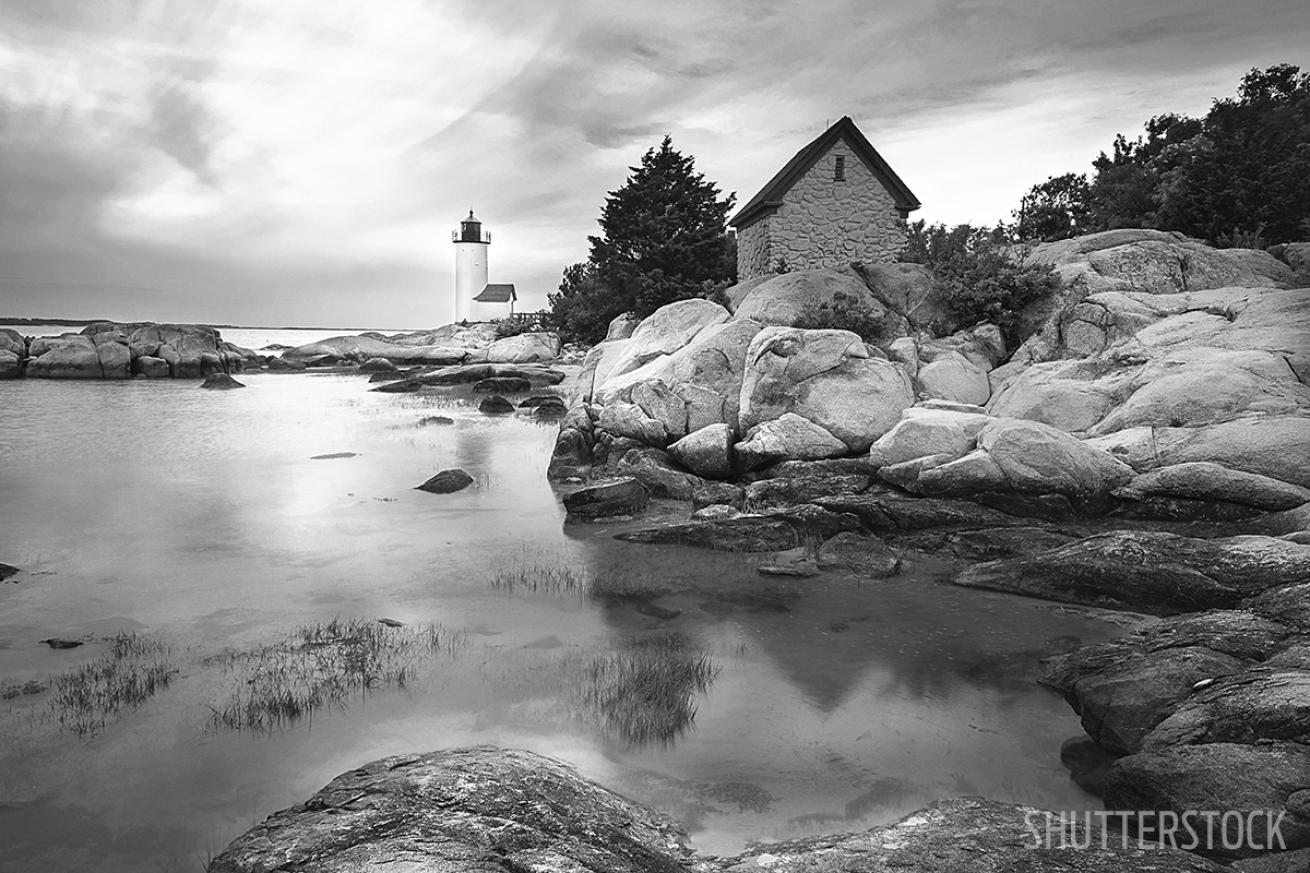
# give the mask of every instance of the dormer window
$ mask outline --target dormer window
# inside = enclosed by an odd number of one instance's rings
[[[834,175],[834,181],[845,181],[845,156],[840,155],[835,156]]]

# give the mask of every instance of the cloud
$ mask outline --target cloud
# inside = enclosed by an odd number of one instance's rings
[[[1083,168],[1120,130],[1130,132],[1161,110],[1200,112],[1251,66],[1303,59],[1310,9],[1301,0],[1261,0],[1238,8],[1197,0],[1050,1],[1039,9],[982,0],[767,0],[538,3],[393,0],[365,6],[306,0],[121,0],[9,0],[0,10],[0,310],[18,315],[58,303],[66,315],[128,313],[159,318],[426,326],[453,282],[449,231],[471,206],[492,230],[491,276],[518,284],[528,307],[542,305],[564,265],[584,258],[603,197],[666,132],[720,188],[745,199],[829,121],[850,113],[925,203],[924,218],[949,221],[1002,219],[1026,187],[1054,173]]]

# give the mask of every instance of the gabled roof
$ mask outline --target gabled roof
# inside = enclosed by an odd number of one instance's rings
[[[787,191],[840,139],[845,140],[892,196],[898,209],[905,213],[919,208],[921,203],[868,141],[849,116],[844,116],[801,150],[727,223],[740,230],[780,207]]]
[[[472,300],[483,303],[503,303],[518,299],[517,298],[514,284],[487,284],[479,295]]]

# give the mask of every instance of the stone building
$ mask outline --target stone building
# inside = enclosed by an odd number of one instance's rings
[[[738,231],[738,281],[777,271],[784,263],[789,270],[844,267],[856,260],[868,263],[894,261],[904,244],[908,214],[921,206],[917,198],[868,141],[850,118],[845,116],[801,150],[728,222]]]

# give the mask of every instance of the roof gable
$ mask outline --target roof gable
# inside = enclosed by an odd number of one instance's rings
[[[472,300],[483,303],[503,303],[517,300],[514,284],[487,284],[481,292]]]
[[[844,139],[891,195],[898,209],[906,213],[919,208],[921,204],[912,192],[879,154],[849,117],[845,116],[800,150],[728,223],[740,230],[780,207],[786,193],[840,140]]]

